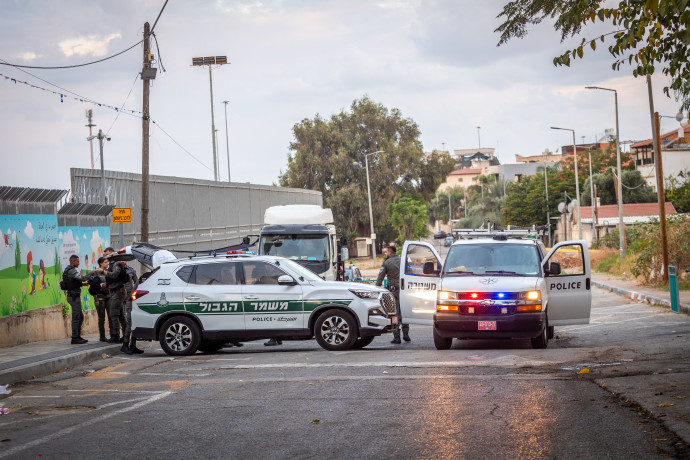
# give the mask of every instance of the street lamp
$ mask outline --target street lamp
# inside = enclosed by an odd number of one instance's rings
[[[571,131],[573,136],[573,147],[574,155],[575,175],[576,191],[577,209],[578,233],[580,241],[582,238],[582,231],[580,209],[580,196],[579,187],[578,164],[576,146],[576,141],[575,132],[573,129],[554,127],[550,129]]]
[[[625,233],[623,217],[623,194],[622,185],[621,162],[621,149],[619,139],[619,122],[618,113],[617,90],[595,86],[587,86],[586,89],[595,89],[609,91],[614,93],[616,126],[616,145],[617,165],[618,183],[617,187],[618,191],[619,229],[620,261],[622,265],[625,257]]]
[[[545,187],[546,209],[547,221],[548,243],[550,248],[552,245],[551,241],[550,222],[549,210],[548,187],[548,167],[547,163],[549,150],[547,149],[543,152],[544,156],[544,165]]]
[[[376,259],[375,240],[376,236],[374,232],[373,216],[371,199],[370,184],[368,166],[368,157],[379,153],[383,153],[385,152],[380,150],[372,153],[365,154],[365,164],[367,183],[368,200],[370,223],[371,237],[372,259],[374,263],[376,263]]]
[[[212,137],[213,151],[214,175],[214,180],[218,182],[219,177],[216,142],[215,133],[214,111],[213,104],[212,75],[212,65],[221,65],[228,64],[226,56],[212,56],[210,57],[196,57],[192,59],[192,66],[203,66],[208,65],[209,69],[210,92],[211,104]]]
[[[104,174],[104,163],[103,140],[111,141],[111,137],[103,133],[100,128],[98,134],[87,137],[87,141],[91,141],[96,138],[99,140],[100,154],[101,183],[101,192],[104,206],[107,204],[106,193],[105,181]]]
[[[222,101],[225,106],[225,114],[226,136],[226,146],[227,152],[228,172],[228,182],[231,182],[230,169],[229,145],[228,135],[227,114],[227,104],[230,102],[226,100]]]

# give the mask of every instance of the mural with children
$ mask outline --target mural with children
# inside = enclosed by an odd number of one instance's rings
[[[110,245],[110,228],[106,226],[100,227],[58,227],[57,215],[0,215],[0,231],[2,235],[0,242],[0,317],[56,304],[66,304],[64,294],[59,287],[63,269],[68,265],[70,254],[78,254],[81,262],[79,268],[84,274],[96,268],[97,259],[102,255],[104,249]],[[93,308],[93,301],[84,287],[82,304],[87,308]]]

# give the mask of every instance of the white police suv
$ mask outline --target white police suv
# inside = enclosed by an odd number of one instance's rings
[[[246,341],[269,338],[301,340],[315,338],[320,346],[328,350],[341,350],[366,347],[377,336],[390,331],[395,320],[395,300],[387,290],[374,286],[345,282],[325,281],[309,270],[290,260],[279,257],[238,254],[216,255],[164,262],[148,275],[133,294],[132,323],[134,337],[138,339],[159,340],[162,348],[168,355],[190,355],[197,351],[212,352],[219,350],[225,342]]]
[[[444,264],[434,246],[424,242],[406,241],[401,255],[400,282],[400,299],[403,322],[433,325],[434,343],[437,349],[450,349],[453,338],[463,339],[530,338],[533,348],[546,348],[556,326],[589,323],[591,307],[591,273],[588,249],[585,240],[567,241],[556,244],[548,253],[541,241],[529,238],[513,239],[502,233],[479,238],[458,240],[450,248]]]

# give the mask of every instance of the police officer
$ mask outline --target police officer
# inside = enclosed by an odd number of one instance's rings
[[[143,353],[143,350],[136,348],[136,339],[131,334],[131,317],[132,305],[131,294],[138,286],[138,278],[135,270],[124,262],[119,262],[125,265],[128,279],[124,286],[125,290],[125,294],[124,313],[126,322],[126,326],[123,337],[123,344],[121,350],[123,352],[130,355],[135,353],[138,354]]]
[[[111,336],[108,343],[119,343],[124,341],[120,337],[120,327],[122,326],[124,332],[127,323],[124,315],[125,289],[125,284],[128,280],[126,265],[121,261],[111,262],[105,275],[106,277],[106,283],[110,298],[108,306],[110,322],[110,332]],[[114,256],[111,253],[109,257]]]
[[[63,282],[66,293],[67,300],[71,307],[72,313],[72,337],[71,344],[84,344],[89,341],[81,337],[81,329],[84,319],[84,315],[82,310],[81,297],[81,287],[86,283],[87,278],[79,273],[77,268],[80,263],[78,255],[71,255],[69,259],[69,266],[64,269],[63,276]]]
[[[390,343],[397,344],[401,344],[400,333],[400,327],[402,320],[399,298],[400,280],[399,282],[400,270],[400,258],[396,253],[396,247],[392,245],[383,249],[386,258],[382,264],[376,283],[377,286],[381,286],[385,277],[387,277],[387,288],[394,296],[396,304],[396,314],[398,322],[394,331],[394,338]],[[409,336],[409,324],[402,324],[403,340],[407,342],[411,340]]]
[[[98,327],[101,342],[106,342],[108,341],[105,334],[105,319],[108,314],[108,310],[109,294],[107,289],[105,273],[107,272],[109,262],[106,257],[100,257],[98,260],[98,267],[104,271],[98,275],[101,284],[99,293],[95,297],[95,302],[98,318]]]

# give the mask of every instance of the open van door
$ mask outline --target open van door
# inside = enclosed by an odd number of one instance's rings
[[[441,257],[432,245],[428,243],[413,241],[405,241],[401,255],[400,278],[400,305],[403,324],[420,324],[433,325],[433,316],[436,311],[436,300],[442,266]],[[424,273],[425,262],[428,267],[433,267],[433,273]]]
[[[548,294],[548,302],[547,311],[549,326],[557,326],[589,323],[591,310],[591,271],[589,254],[586,241],[582,240],[560,242],[555,245],[546,256],[544,263],[545,281]]]

